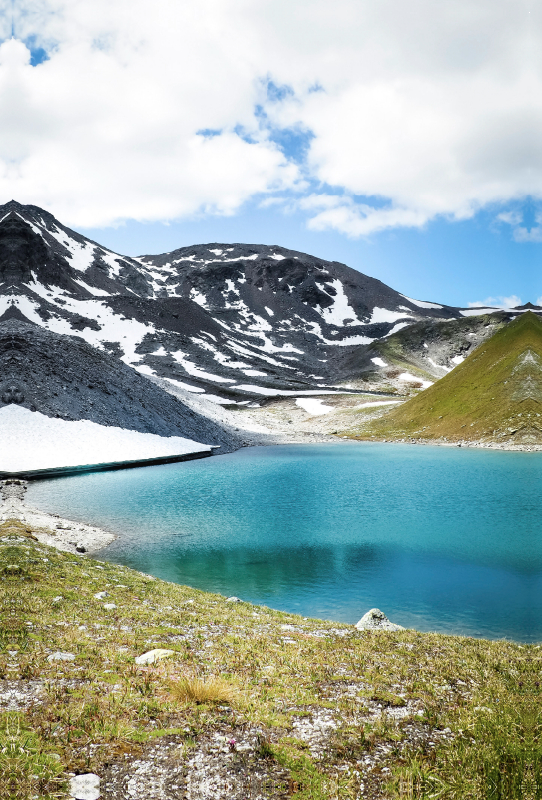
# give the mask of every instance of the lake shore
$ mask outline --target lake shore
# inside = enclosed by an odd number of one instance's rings
[[[401,631],[358,631],[354,626],[303,617],[158,580],[129,568],[67,553],[38,542],[20,525],[0,525],[0,567],[4,577],[3,595],[13,611],[0,621],[3,635],[9,646],[9,658],[0,659],[0,716],[7,726],[16,714],[17,724],[7,730],[11,748],[17,747],[17,790],[25,796],[81,797],[76,788],[86,781],[98,787],[101,800],[188,798],[203,800],[282,799],[296,794],[314,800],[407,797],[409,787],[451,786],[460,795],[485,800],[493,783],[492,765],[507,752],[506,772],[498,771],[505,797],[512,797],[507,784],[523,786],[530,774],[529,723],[540,702],[536,686],[538,649],[508,642]],[[12,771],[12,758],[0,754],[0,794],[8,796]]]
[[[542,443],[524,441],[515,443],[509,439],[505,441],[482,439],[477,440],[459,439],[453,441],[442,438],[421,438],[372,436],[369,425],[377,419],[385,416],[389,408],[387,399],[379,405],[374,404],[365,397],[351,394],[330,396],[323,394],[317,401],[321,404],[319,413],[311,414],[304,407],[297,404],[297,398],[280,398],[257,408],[238,409],[230,414],[236,417],[239,431],[243,439],[244,446],[268,446],[284,444],[299,444],[353,441],[472,448],[517,452],[542,452]],[[250,430],[251,426],[260,427],[261,433]],[[397,398],[401,402],[406,402],[409,398]]]
[[[0,523],[5,523],[14,519],[21,522],[38,542],[64,552],[73,553],[94,553],[108,545],[117,538],[116,535],[91,525],[76,522],[61,517],[57,514],[52,514],[27,506],[24,502],[24,498],[28,484],[21,480],[7,480],[0,483],[0,493],[3,501],[0,507]]]

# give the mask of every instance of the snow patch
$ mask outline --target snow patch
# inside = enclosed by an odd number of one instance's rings
[[[478,307],[480,308],[460,309],[461,315],[466,316],[473,316],[486,314],[491,313],[495,313],[503,309],[492,307]]]
[[[388,322],[389,323],[393,322],[398,319],[405,318],[405,313],[401,311],[392,311],[388,309],[378,307],[374,307],[369,324],[384,323]]]
[[[210,451],[210,447],[182,437],[166,437],[97,424],[88,420],[70,421],[49,417],[17,405],[9,405],[0,409],[0,439],[4,443],[0,457],[0,469],[10,472],[61,467],[89,465],[145,459]]]
[[[405,299],[417,306],[422,308],[429,309],[435,308],[437,309],[441,309],[444,307],[441,305],[429,302],[416,300],[408,297],[402,294],[401,294]]]
[[[333,406],[325,405],[322,400],[314,398],[296,398],[296,405],[302,408],[310,414],[313,415],[321,415],[326,414],[334,410]]]
[[[355,325],[364,324],[359,319],[354,309],[350,306],[348,298],[344,291],[343,283],[336,278],[331,284],[336,291],[336,295],[333,298],[333,304],[326,308],[322,308],[318,305],[315,310],[319,313],[327,324],[343,327],[345,318],[351,320],[347,325]]]
[[[386,338],[396,333],[400,330],[410,325],[412,323],[408,322],[400,322],[402,323],[398,323],[382,338]]]
[[[188,360],[186,355],[181,350],[172,353],[172,356],[185,370],[189,374],[195,377],[205,380],[222,383],[234,383],[235,381],[231,379],[225,378],[208,373],[198,368],[198,367]]]
[[[379,357],[376,357],[371,359],[372,363],[376,365],[377,366],[383,367],[387,367],[388,365],[384,360]]]
[[[163,379],[191,393],[205,393],[205,390],[175,379],[169,378],[165,378]],[[149,370],[149,373],[153,375],[152,370]],[[141,367],[138,371],[142,371]]]
[[[107,291],[91,286],[79,279],[71,279],[76,283],[91,294],[97,297],[104,296],[111,296],[111,293]]]
[[[416,382],[422,384],[423,389],[427,388],[433,385],[433,382],[429,381],[426,381],[407,372],[406,372],[399,375],[398,378],[399,380]]]
[[[208,306],[206,297],[196,289],[192,288],[190,291],[189,298],[196,303],[206,310],[208,310]]]

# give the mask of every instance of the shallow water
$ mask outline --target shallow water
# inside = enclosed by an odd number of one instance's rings
[[[305,615],[353,623],[370,607],[380,607],[395,622],[418,629],[523,641],[542,641],[542,454],[368,443],[249,448],[229,455],[185,463],[38,481],[29,487],[27,503],[72,519],[91,522],[119,534],[119,539],[99,554],[100,558],[118,562],[159,577]]]

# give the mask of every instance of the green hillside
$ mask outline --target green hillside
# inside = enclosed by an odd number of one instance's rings
[[[461,364],[427,390],[370,424],[358,438],[394,438],[445,439],[449,441],[481,441],[526,444],[542,444],[542,320],[529,310],[501,329],[479,347]]]

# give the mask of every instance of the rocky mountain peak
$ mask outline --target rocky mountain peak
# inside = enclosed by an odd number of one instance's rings
[[[0,207],[0,320],[23,319],[57,334],[77,335],[96,348],[115,357],[147,377],[169,380],[176,386],[224,402],[244,403],[280,394],[329,388],[360,371],[375,371],[381,358],[373,354],[372,362],[363,355],[370,346],[420,322],[461,319],[463,311],[437,303],[415,300],[348,266],[276,245],[215,243],[186,246],[165,254],[131,257],[119,255],[67,227],[44,209],[11,201]]]

